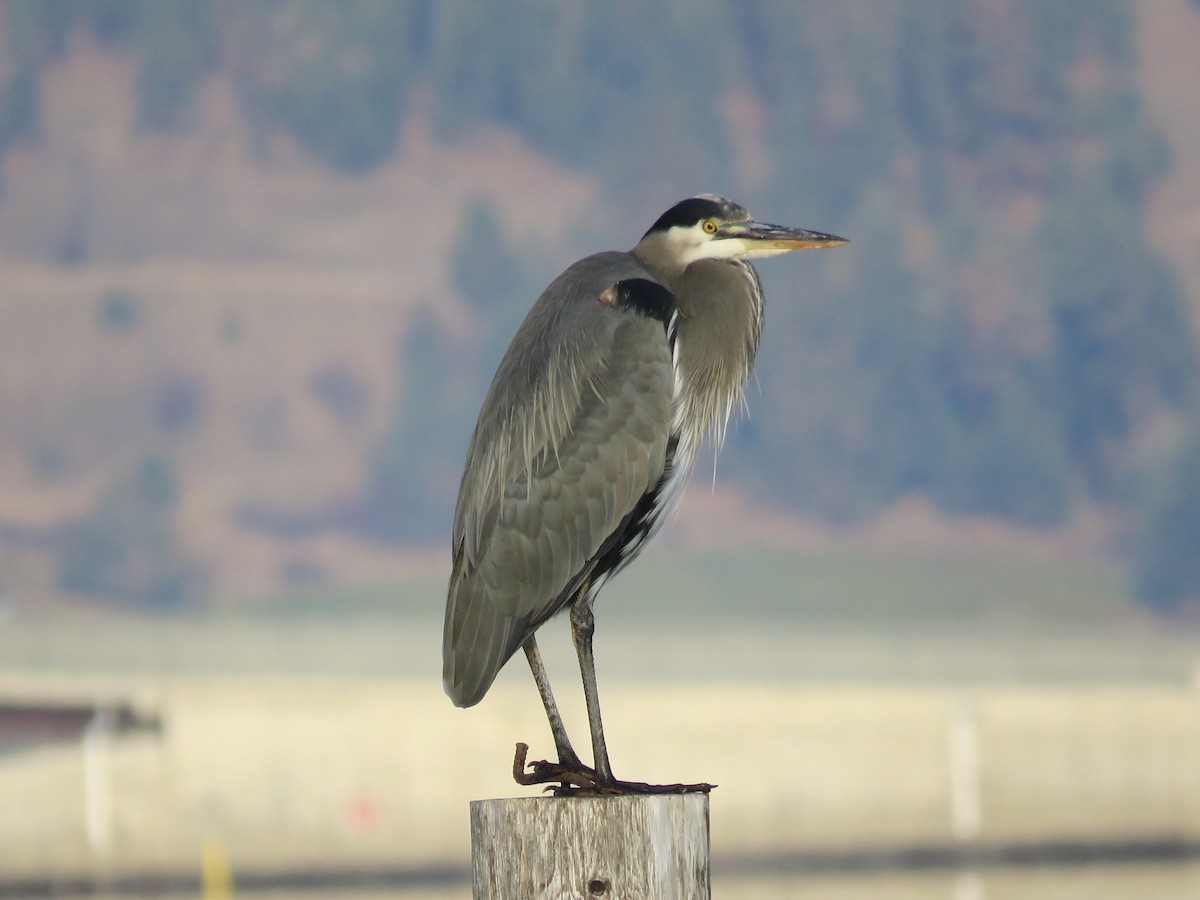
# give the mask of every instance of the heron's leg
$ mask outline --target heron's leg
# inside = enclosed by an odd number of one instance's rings
[[[594,629],[594,618],[590,600],[582,596],[571,606],[570,615],[573,639],[578,657],[582,677],[592,741],[597,784],[610,786],[615,784],[607,752],[599,704],[592,644]]]
[[[535,638],[532,634],[522,645],[545,709],[560,762],[563,766],[577,770],[582,770],[583,766],[569,741],[564,724],[556,704]]]

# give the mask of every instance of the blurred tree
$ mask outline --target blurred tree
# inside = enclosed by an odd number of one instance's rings
[[[240,4],[211,0],[2,0],[5,38],[0,77],[0,149],[36,134],[41,70],[68,46],[71,28],[87,28],[107,47],[138,59],[141,125],[169,130],[187,127],[185,112],[205,73],[218,66],[239,85],[246,122],[263,137],[283,129],[330,166],[362,172],[391,155],[414,91],[424,97],[447,141],[482,123],[511,128],[552,159],[585,171],[599,185],[589,221],[591,251],[682,195],[703,190],[727,192],[761,213],[845,233],[855,242],[834,261],[803,262],[805,294],[770,282],[784,266],[766,265],[770,322],[759,370],[770,388],[752,402],[754,419],[734,437],[722,466],[765,499],[841,519],[867,515],[906,492],[924,492],[949,511],[997,514],[1037,523],[1061,521],[1080,490],[1108,503],[1137,464],[1139,438],[1157,418],[1187,407],[1200,385],[1194,341],[1179,286],[1146,238],[1146,198],[1170,163],[1164,141],[1145,111],[1137,78],[1136,7],[1128,0],[1049,4],[1038,0],[929,0],[925,2],[720,0],[596,0],[586,4],[525,0],[469,6],[421,0],[269,0]],[[388,508],[412,510],[410,521],[441,514],[453,493],[446,478],[420,467],[459,455],[425,429],[465,437],[494,366],[534,295],[561,266],[520,259],[494,211],[478,203],[466,215],[451,265],[456,288],[473,315],[473,332],[452,336],[436,320],[417,320],[401,349],[404,390],[369,467],[381,497],[394,473],[409,468],[428,486]],[[60,259],[82,261],[88,250],[77,222],[60,246]],[[758,154],[756,179],[735,174],[747,146]]]
[[[3,46],[0,52],[0,116],[0,157],[14,143],[33,138],[37,132],[40,115],[40,66],[63,50],[69,19],[69,0],[7,0],[3,7]]]
[[[1059,422],[1052,409],[1032,387],[1032,381],[1013,376],[1006,385],[977,399],[978,407],[967,419],[967,425],[955,436],[959,445],[946,455],[946,466],[936,476],[930,493],[945,508],[953,512],[994,515],[1037,526],[1061,524],[1071,512],[1071,469]]]
[[[839,520],[865,516],[909,492],[924,492],[950,511],[995,514],[1040,524],[1061,521],[1070,511],[1070,468],[1045,365],[1013,348],[1009,333],[979,334],[950,281],[939,286],[919,274],[905,258],[896,220],[903,207],[894,189],[879,184],[867,192],[845,229],[856,236],[847,251],[846,275],[835,284],[816,284],[801,297],[768,288],[770,325],[759,369],[776,387],[753,399],[755,461],[737,465],[738,476],[765,499],[786,500]],[[789,336],[786,351],[775,351],[777,330]],[[807,259],[806,283],[821,270]]]
[[[732,32],[740,37],[739,59],[766,111],[763,135],[774,168],[766,194],[774,204],[795,205],[816,221],[843,220],[863,192],[891,168],[903,134],[898,125],[892,86],[893,33],[898,26],[899,5],[854,2],[832,5],[809,1],[783,4],[753,0],[736,4],[737,28]]]
[[[1130,469],[1134,434],[1162,412],[1182,405],[1196,388],[1195,350],[1180,290],[1144,239],[1144,197],[1167,163],[1161,139],[1140,110],[1132,69],[1131,10],[1123,0],[1082,5],[940,0],[918,7],[849,2],[840,6],[740,4],[738,21],[756,86],[771,110],[772,145],[794,148],[773,186],[829,209],[833,228],[851,236],[852,272],[837,285],[814,284],[803,314],[786,301],[772,304],[771,321],[789,336],[788,359],[776,359],[768,332],[763,373],[787,369],[783,382],[807,388],[799,410],[756,415],[754,437],[758,463],[741,472],[751,482],[762,472],[796,472],[782,495],[828,516],[862,515],[906,491],[926,491],[946,509],[1004,515],[1037,523],[1061,521],[1069,512],[1075,471],[1083,471],[1088,492],[1107,500]],[[1013,195],[1048,192],[1037,228],[1005,217]]]
[[[40,68],[62,53],[73,28],[88,28],[101,43],[130,51],[140,63],[136,87],[139,125],[166,131],[181,124],[202,78],[218,61],[219,34],[216,15],[218,0],[4,0],[6,48],[15,58],[11,79],[0,78],[0,151],[10,136],[29,136],[37,124]]]
[[[205,411],[205,387],[203,379],[193,374],[181,371],[173,371],[162,374],[153,391],[151,416],[155,429],[166,437],[179,438],[188,434],[200,423]]]
[[[1047,216],[1035,243],[1044,275],[1053,332],[1053,353],[1058,397],[1068,448],[1094,493],[1109,499],[1129,467],[1119,451],[1137,430],[1165,408],[1182,406],[1196,388],[1196,353],[1185,303],[1170,269],[1147,248],[1139,213],[1120,201],[1109,178],[1102,171],[1077,164],[1064,173],[1052,191]]]
[[[493,15],[468,12],[450,3],[431,6],[428,55],[435,115],[442,134],[453,135],[482,119],[518,128],[540,149],[557,158],[598,172],[612,191],[625,200],[639,194],[639,183],[664,178],[712,184],[729,160],[729,138],[715,110],[737,54],[728,45],[728,6],[709,0],[671,0],[651,6],[632,0],[598,0],[584,4],[563,4],[545,0],[519,0]]]
[[[393,152],[405,108],[410,76],[416,67],[415,51],[420,42],[422,6],[415,0],[358,0],[352,3],[331,4],[320,0],[295,0],[242,6],[236,16],[243,39],[237,65],[243,95],[252,114],[283,125],[307,148],[327,163],[353,172],[376,166]]]
[[[150,5],[144,0],[73,0],[71,11],[83,21],[101,43],[113,46],[126,45],[139,26],[139,19],[144,13],[144,7]]]
[[[469,387],[475,383],[470,374],[473,348],[453,336],[430,313],[420,312],[410,324],[400,345],[401,385],[390,424],[368,457],[365,491],[341,515],[353,527],[381,540],[423,540],[447,534],[451,516],[469,429],[471,404],[479,402]]]
[[[5,52],[21,67],[30,64],[40,64],[55,57],[66,48],[67,40],[79,0],[5,0],[4,5]]]
[[[427,312],[419,313],[406,331],[400,347],[401,383],[391,423],[369,456],[366,490],[345,515],[353,525],[376,536],[393,540],[441,536],[448,530],[471,427],[492,373],[536,293],[526,267],[514,252],[500,221],[486,200],[469,203],[462,227],[454,242],[457,250],[452,264],[455,286],[473,316],[471,334],[452,335],[441,321]]]
[[[16,69],[4,76],[0,76],[0,157],[12,143],[32,138],[36,132],[39,113],[39,80],[38,69],[30,64]]]
[[[112,37],[123,36],[128,31],[140,59],[141,67],[136,84],[140,125],[153,129],[166,130],[182,124],[184,115],[190,107],[202,78],[216,63],[218,56],[218,36],[216,18],[217,0],[140,0],[136,4],[136,14],[126,13],[119,6],[110,3],[93,12],[93,27]]]
[[[100,497],[89,516],[65,529],[58,561],[58,582],[65,589],[101,596],[120,603],[163,608],[176,607],[196,597],[201,581],[199,570],[184,554],[178,543],[174,520],[179,497],[178,481],[172,461],[162,456],[149,456],[117,481]]]
[[[1173,460],[1166,468],[1149,502],[1145,522],[1137,539],[1134,552],[1134,585],[1138,597],[1151,608],[1166,613],[1178,612],[1186,603],[1200,603],[1200,427],[1196,427],[1181,444]]]
[[[487,199],[477,198],[467,204],[462,226],[453,243],[451,270],[455,288],[467,304],[474,318],[476,333],[480,341],[478,360],[474,365],[475,375],[485,387],[509,342],[543,286],[532,265],[518,255],[501,219]]]
[[[141,323],[143,311],[141,302],[137,295],[127,289],[113,288],[106,291],[100,299],[97,309],[97,323],[104,330],[113,334],[123,334],[135,329]]]
[[[325,366],[311,374],[308,380],[308,388],[323,409],[341,425],[349,429],[359,428],[366,421],[370,411],[370,390],[351,365],[339,362]]]

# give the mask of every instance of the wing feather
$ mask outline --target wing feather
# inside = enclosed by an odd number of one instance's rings
[[[662,323],[599,304],[599,293],[619,278],[650,277],[629,254],[609,253],[587,258],[569,269],[536,302],[502,360],[483,405],[468,454],[453,525],[454,560],[448,595],[443,648],[445,689],[455,703],[465,707],[480,701],[501,667],[540,624],[564,606],[588,574],[599,551],[663,474],[670,428],[674,379],[670,351]]]

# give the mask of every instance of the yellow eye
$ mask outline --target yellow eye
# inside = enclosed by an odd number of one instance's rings
[[[704,232],[711,235],[716,233],[718,228],[717,223],[712,220],[705,220],[702,227],[703,227]]]

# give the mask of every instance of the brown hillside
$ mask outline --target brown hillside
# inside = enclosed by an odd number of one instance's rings
[[[591,183],[539,158],[508,134],[476,133],[458,147],[437,147],[417,121],[391,163],[365,176],[338,175],[283,142],[257,149],[235,116],[232,85],[212,79],[188,138],[137,134],[132,126],[132,70],[128,64],[80,39],[45,80],[42,140],[7,153],[3,168],[0,237],[0,525],[37,531],[82,514],[105,486],[147,452],[168,448],[181,465],[184,540],[226,590],[262,590],[276,585],[281,566],[297,559],[338,570],[348,554],[345,540],[322,537],[286,543],[240,530],[230,516],[239,504],[262,501],[282,510],[308,510],[357,489],[363,456],[390,415],[397,379],[396,344],[410,310],[424,304],[454,318],[461,312],[448,281],[444,248],[457,228],[465,203],[487,197],[511,228],[559,227],[590,197]],[[362,398],[353,414],[341,414],[321,398],[322,378]],[[136,308],[131,322],[105,325],[105,308],[114,302]]]
[[[32,539],[0,544],[5,586],[15,594],[45,589],[52,583],[45,549],[57,526],[86,512],[103,490],[149,452],[168,449],[181,468],[183,539],[225,595],[278,588],[289,566],[321,570],[334,580],[364,580],[405,563],[401,555],[328,533],[284,540],[239,526],[234,513],[247,503],[303,514],[356,491],[365,455],[389,420],[397,386],[396,345],[414,308],[431,307],[461,327],[470,327],[451,288],[445,249],[471,200],[485,197],[516,236],[555,244],[596,196],[595,182],[545,159],[509,132],[478,129],[451,147],[434,140],[419,99],[394,156],[380,168],[360,177],[331,172],[283,138],[258,139],[239,117],[235,85],[222,76],[209,77],[189,128],[178,137],[139,133],[134,124],[133,67],[80,36],[42,80],[41,138],[5,154],[0,180],[0,528]],[[1200,312],[1200,117],[1195,116],[1192,86],[1200,81],[1200,9],[1187,0],[1138,3],[1142,82],[1151,111],[1170,142],[1173,167],[1152,203],[1153,234],[1185,280]],[[822,531],[786,516],[765,517],[726,487],[712,495],[699,483],[672,539],[702,543],[726,542],[738,535],[792,542],[821,540]],[[965,533],[915,501],[886,516],[877,529],[941,541]],[[1015,529],[985,527],[979,540],[1023,540]],[[349,411],[330,403],[328,384],[358,399]],[[1010,266],[1001,258],[977,279],[994,285]],[[1085,543],[1097,541],[1094,522],[1076,527]],[[761,175],[763,161],[742,162]]]

